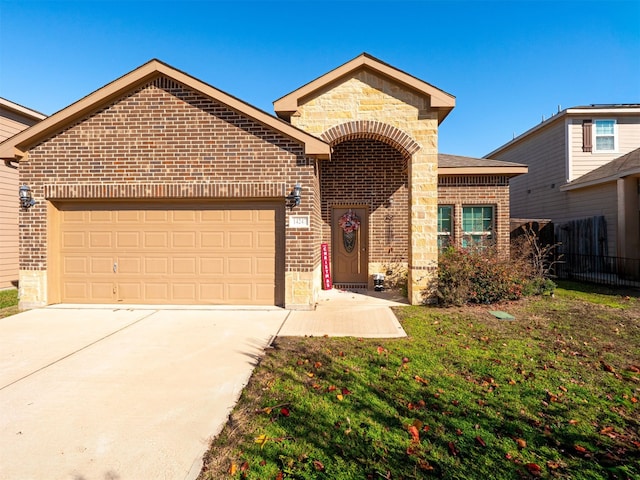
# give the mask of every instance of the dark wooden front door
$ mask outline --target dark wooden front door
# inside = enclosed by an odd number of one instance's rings
[[[334,283],[367,283],[368,279],[368,213],[365,207],[334,207],[332,217],[332,251],[333,263],[332,267]]]

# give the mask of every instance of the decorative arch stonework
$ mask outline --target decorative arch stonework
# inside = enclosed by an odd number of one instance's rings
[[[401,152],[406,163],[411,157],[411,156],[422,148],[413,138],[401,130],[389,124],[377,121],[365,120],[360,120],[343,123],[330,128],[321,135],[322,139],[326,141],[333,146],[343,141],[355,139],[370,139],[379,141],[389,145]]]

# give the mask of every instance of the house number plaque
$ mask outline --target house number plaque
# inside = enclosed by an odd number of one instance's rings
[[[310,224],[310,219],[308,215],[290,215],[289,218],[289,228],[309,228]]]

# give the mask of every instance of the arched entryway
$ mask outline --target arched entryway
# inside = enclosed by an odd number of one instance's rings
[[[330,243],[332,262],[332,278],[336,286],[346,288],[367,288],[372,286],[372,274],[383,273],[399,280],[406,274],[408,259],[409,210],[407,165],[412,153],[421,148],[411,138],[399,129],[380,122],[358,121],[339,125],[325,132],[322,137],[332,145],[331,162],[320,162],[321,209],[323,224],[323,242]]]

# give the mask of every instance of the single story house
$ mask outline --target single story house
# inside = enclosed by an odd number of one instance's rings
[[[18,169],[10,162],[0,162],[0,289],[15,287],[18,282],[19,259],[18,248],[18,224],[19,204],[16,200],[19,188]],[[47,117],[45,115],[0,97],[0,143]]]
[[[520,164],[438,154],[438,127],[456,105],[453,96],[365,53],[273,102],[277,118],[164,63],[154,59],[0,145],[0,157],[19,164],[20,179],[35,202],[20,210],[20,304],[22,309],[55,303],[248,304],[280,305],[289,308],[313,308],[324,280],[322,244],[328,245],[330,276],[336,286],[366,289],[375,273],[406,271],[409,299],[414,305],[426,301],[437,268],[439,244],[490,239],[507,255],[509,238],[509,179],[528,170]]]

